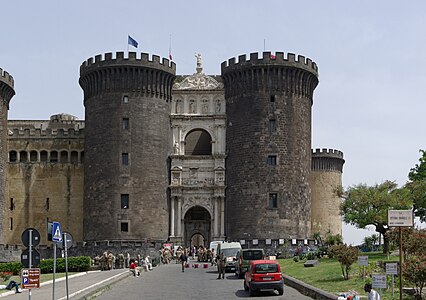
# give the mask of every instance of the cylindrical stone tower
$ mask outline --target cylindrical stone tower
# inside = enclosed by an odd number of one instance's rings
[[[311,110],[314,90],[318,83],[318,66],[309,59],[289,53],[285,59],[283,52],[278,52],[272,57],[270,52],[263,52],[263,58],[259,58],[257,53],[250,54],[250,61],[243,55],[238,57],[238,63],[234,58],[222,63],[222,75],[224,79],[227,117],[227,133],[226,138],[227,158],[226,162],[227,178],[226,208],[227,214],[227,235],[230,240],[253,239],[305,238],[310,237],[311,221],[311,204],[309,182],[311,163]]]
[[[9,103],[11,99],[15,94],[14,87],[14,82],[13,77],[6,72],[0,69],[0,244],[3,244],[3,232],[6,221],[4,218],[5,214],[6,202],[6,186],[7,164],[8,159],[7,140],[8,129],[7,124],[8,115]]]
[[[336,194],[336,188],[342,185],[342,176],[344,161],[342,151],[330,149],[317,149],[312,152],[312,157],[310,181],[312,202],[312,212],[311,216],[312,222],[312,233],[319,232],[323,236],[329,233],[333,235],[339,234],[342,235],[342,220],[339,209],[342,200]]]
[[[123,52],[117,52],[114,59],[111,53],[106,53],[103,59],[101,55],[89,59],[81,65],[79,82],[84,92],[85,118],[84,240],[138,240],[142,239],[165,240],[168,236],[168,207],[167,203],[168,173],[168,158],[170,146],[170,123],[169,116],[172,84],[175,76],[176,65],[168,60],[154,55],[150,61],[148,54],[142,53],[140,58],[136,58],[136,53],[130,53],[126,59]]]

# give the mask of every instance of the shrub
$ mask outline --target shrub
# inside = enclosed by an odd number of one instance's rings
[[[341,244],[339,245],[335,245],[330,247],[329,251],[332,255],[332,256],[337,258],[337,259],[340,263],[343,276],[345,280],[349,280],[349,272],[351,268],[351,265],[358,259],[358,255],[359,251],[357,247],[348,246],[345,244]]]
[[[19,275],[21,270],[23,267],[24,266],[20,263],[22,262],[10,262],[6,263],[0,263],[0,272],[10,272],[14,274],[12,275]]]
[[[422,299],[422,291],[426,284],[426,255],[423,254],[416,257],[410,257],[403,265],[403,272],[404,278],[415,285],[416,289],[416,296],[418,299]]]
[[[299,257],[298,256],[294,256],[293,260],[295,261],[293,262],[299,262]]]

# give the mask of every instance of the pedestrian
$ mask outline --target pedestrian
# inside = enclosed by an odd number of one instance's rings
[[[139,277],[140,275],[140,271],[138,267],[137,266],[138,261],[131,260],[131,262],[129,268],[132,273],[134,277]]]
[[[182,267],[182,272],[184,272],[185,266],[186,262],[187,264],[188,258],[186,254],[186,251],[183,251],[180,257],[180,259]]]
[[[147,256],[145,258],[145,265],[146,271],[151,270],[153,269],[152,264],[150,260],[150,258],[151,257]]]
[[[365,292],[368,292],[368,300],[381,300],[380,294],[376,291],[373,288],[372,290],[372,285],[370,283],[366,283],[368,284],[365,284],[364,289]]]
[[[0,285],[0,289],[12,290],[14,288],[16,289],[16,293],[21,293],[21,290],[19,289],[19,285],[21,285],[16,282],[17,281],[11,280],[10,281],[8,284],[9,285]]]
[[[221,252],[219,256],[218,254],[217,260],[218,268],[218,277],[217,279],[224,279],[225,275],[226,265],[226,257],[225,257],[223,252]]]

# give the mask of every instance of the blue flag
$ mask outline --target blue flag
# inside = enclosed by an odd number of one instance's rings
[[[128,44],[134,46],[136,49],[138,46],[138,42],[130,36],[128,36]]]

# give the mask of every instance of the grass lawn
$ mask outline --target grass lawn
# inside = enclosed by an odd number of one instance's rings
[[[326,291],[335,294],[352,290],[356,291],[360,295],[367,296],[363,289],[365,283],[362,277],[362,267],[358,266],[357,262],[353,263],[349,280],[344,280],[342,274],[340,264],[336,259],[322,258],[319,266],[308,268],[304,268],[303,263],[307,260],[301,260],[297,263],[292,259],[280,259],[279,261],[283,269],[283,273]],[[369,263],[372,265],[379,261],[388,261],[387,256],[380,253],[375,252],[371,253],[363,253],[362,255],[369,255]],[[391,277],[389,274],[387,284],[388,288],[385,292],[383,289],[382,300],[392,299],[391,284]],[[399,282],[395,276],[395,299],[399,299]],[[391,256],[389,260],[394,261],[398,261],[399,257],[395,256]],[[404,294],[404,299],[413,299],[415,298]]]
[[[53,279],[53,274],[51,273],[49,274],[41,274],[40,278],[40,282],[42,283]],[[17,282],[17,283],[21,283],[21,279],[20,276],[12,276],[10,279],[5,282],[3,282],[0,278],[0,285],[6,284],[11,280],[13,280]],[[56,279],[67,276],[66,275],[66,273],[56,273],[55,278]],[[79,272],[68,272],[68,276],[78,273]],[[0,293],[5,291],[7,290],[1,289],[0,288]]]

